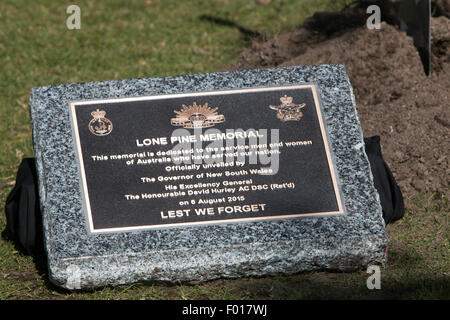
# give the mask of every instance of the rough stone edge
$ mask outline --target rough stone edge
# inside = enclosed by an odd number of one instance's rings
[[[80,264],[78,258],[70,259],[62,259],[57,262],[57,272],[51,273],[51,282],[67,289],[78,289],[95,288],[112,284],[119,285],[141,282],[145,282],[177,284],[194,284],[224,278],[233,279],[244,277],[285,274],[290,275],[308,271],[331,271],[348,272],[358,270],[369,265],[384,265],[384,256],[370,239],[361,242],[358,249],[344,254],[336,248],[331,248],[327,250],[295,250],[299,247],[306,244],[296,241],[277,242],[276,246],[277,250],[284,250],[286,254],[282,257],[276,254],[276,250],[267,250],[267,244],[260,244],[261,249],[255,250],[255,246],[247,246],[243,245],[232,248],[226,247],[212,252],[207,249],[194,252],[184,249],[167,252],[154,251],[143,254],[123,255],[97,256],[95,262],[89,257],[80,258],[87,263]],[[212,263],[217,259],[211,259],[213,255],[219,255],[229,261],[226,265]],[[96,269],[98,260],[102,260],[101,264],[108,265],[108,271]],[[184,262],[176,264],[170,264],[171,259]],[[181,267],[187,265],[191,267]]]

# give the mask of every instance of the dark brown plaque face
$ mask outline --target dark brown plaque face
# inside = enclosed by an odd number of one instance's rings
[[[298,218],[304,216],[343,214],[343,209],[320,109],[316,87],[312,85],[235,90],[76,102],[71,103],[71,116],[81,176],[84,204],[89,232],[110,232],[192,225],[260,221],[266,219]]]

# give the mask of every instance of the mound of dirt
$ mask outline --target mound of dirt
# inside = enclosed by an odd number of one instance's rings
[[[365,136],[380,135],[383,154],[404,194],[409,197],[419,191],[436,190],[449,196],[449,165],[447,157],[450,149],[449,131],[450,127],[450,20],[444,16],[436,18],[432,18],[432,72],[430,77],[425,75],[421,61],[412,39],[395,27],[383,22],[380,30],[369,30],[364,27],[351,28],[332,34],[315,31],[309,27],[310,21],[288,33],[281,34],[267,41],[254,43],[252,47],[241,54],[239,62],[230,69],[244,69],[267,68],[297,65],[332,64],[344,64],[355,92],[357,108],[363,130]]]

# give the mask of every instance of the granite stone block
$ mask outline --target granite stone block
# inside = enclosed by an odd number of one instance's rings
[[[388,242],[379,197],[374,185],[369,163],[364,148],[364,142],[351,85],[343,65],[319,65],[260,70],[251,70],[154,78],[54,85],[31,89],[30,104],[34,146],[39,184],[39,191],[50,280],[57,285],[68,289],[91,288],[107,285],[117,285],[142,281],[189,282],[193,283],[220,278],[231,278],[294,273],[317,270],[356,270],[372,264],[385,264]],[[89,233],[86,228],[79,180],[81,175],[77,164],[70,118],[69,103],[73,101],[179,93],[281,85],[303,84],[314,83],[318,86],[327,136],[337,174],[345,211],[343,215],[230,224],[204,225],[186,228],[174,228],[98,234]]]

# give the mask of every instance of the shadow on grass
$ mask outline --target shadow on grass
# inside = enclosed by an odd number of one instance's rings
[[[389,263],[388,267],[407,269],[412,269],[419,265],[423,265],[424,259],[419,253],[414,250],[409,249],[409,250],[398,248],[392,248],[389,252]]]
[[[449,299],[450,285],[449,280],[446,276],[441,276],[430,278],[410,279],[406,281],[388,276],[383,276],[382,270],[381,283],[381,289],[368,289],[366,283],[368,275],[364,272],[350,274],[328,273],[323,272],[290,276],[286,277],[280,281],[278,277],[272,278],[268,277],[261,279],[249,279],[244,283],[238,284],[236,290],[246,292],[246,296],[250,299],[282,299],[295,300],[299,299],[310,300],[327,300],[331,299],[336,300],[391,300],[396,299],[400,300],[415,299]],[[323,281],[325,277],[331,279]]]
[[[257,31],[251,30],[241,26],[234,22],[229,20],[216,17],[208,15],[202,15],[198,18],[202,21],[206,21],[214,23],[218,25],[223,26],[234,28],[236,28],[243,36],[245,41],[250,41],[257,38],[261,38],[262,34]]]
[[[48,290],[55,291],[60,294],[66,294],[70,293],[70,291],[59,287],[55,285],[49,280],[48,273],[48,268],[47,257],[45,252],[43,248],[43,243],[41,243],[42,247],[38,245],[38,249],[34,253],[30,254],[24,247],[20,245],[15,237],[11,234],[6,227],[1,233],[1,238],[5,241],[10,243],[14,246],[14,250],[25,256],[30,256],[36,269],[32,271],[37,273],[37,275],[44,281],[45,285]],[[21,280],[25,281],[30,280],[29,274],[24,273],[22,274],[18,274],[14,277],[19,281]]]
[[[182,283],[176,284],[149,281],[116,287],[108,286],[95,289],[78,290],[74,292],[54,285],[48,278],[48,266],[45,254],[36,254],[32,256],[37,272],[49,292],[43,293],[42,298],[47,299],[76,299],[93,298],[102,296],[102,291],[106,290],[108,296],[113,299],[135,299],[154,286],[155,290],[150,299],[182,299],[185,295],[191,300],[226,299],[250,299],[301,300],[342,300],[346,299],[357,300],[410,299],[450,299],[450,284],[449,277],[442,275],[424,274],[416,273],[415,268],[425,268],[422,257],[418,253],[402,250],[396,250],[391,253],[392,261],[389,267],[381,270],[381,289],[368,290],[366,282],[369,275],[363,270],[352,272],[330,272],[322,271],[296,274],[292,275],[278,275],[254,278],[222,279],[196,284]],[[13,243],[16,250],[24,254],[23,250],[4,230],[1,235],[3,239]],[[28,274],[19,275],[16,280],[31,281]],[[221,296],[220,292],[227,292],[225,296]]]

